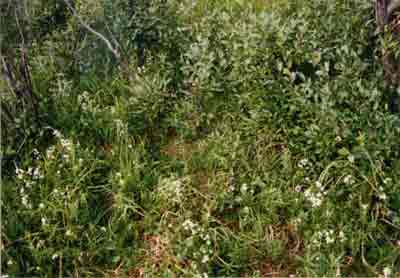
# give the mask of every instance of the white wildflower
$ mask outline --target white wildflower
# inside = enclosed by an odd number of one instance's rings
[[[331,244],[335,242],[335,238],[333,237],[334,231],[332,230],[328,230],[330,231],[326,231],[325,235],[325,239],[327,243],[327,244]]]
[[[322,202],[323,202],[322,197],[323,197],[322,193],[319,192],[315,194],[309,189],[307,189],[304,193],[304,194],[307,200],[311,202],[312,207],[317,207],[321,206]]]
[[[60,256],[56,253],[52,255],[52,260],[54,260],[58,258]]]
[[[46,225],[47,223],[47,222],[46,218],[42,217],[41,220],[42,225]]]
[[[361,207],[363,210],[367,210],[369,206],[368,204],[362,204]]]
[[[210,259],[208,255],[204,255],[202,259],[202,263],[207,263],[209,260]]]
[[[192,230],[195,226],[197,224],[193,223],[190,219],[188,219],[184,221],[182,225],[185,230]]]
[[[39,240],[36,246],[38,248],[42,247],[43,245],[44,247],[45,241],[43,240]]]
[[[36,159],[39,157],[40,153],[36,148],[34,150],[33,148],[32,154],[35,160]]]
[[[45,207],[46,206],[42,203],[40,203],[39,206],[40,209],[44,209]]]
[[[40,173],[40,169],[36,167],[36,168],[29,167],[28,169],[28,173],[32,178],[33,180],[37,180],[44,177]]]
[[[13,261],[11,259],[7,261],[7,265],[13,265]]]
[[[28,201],[28,197],[29,196],[26,195],[22,196],[22,204],[27,207],[29,206]]]
[[[53,130],[53,135],[59,139],[61,139],[63,136],[62,135],[58,130],[54,129]]]
[[[392,179],[390,178],[385,178],[383,181],[384,184],[390,184],[392,181]]]
[[[18,179],[22,180],[24,177],[24,170],[21,169],[17,167],[15,171],[16,174]]]
[[[348,175],[344,177],[343,182],[346,184],[350,185],[354,183],[354,179],[353,179],[352,175]]]
[[[392,271],[390,267],[385,267],[383,270],[383,274],[385,278],[390,276],[392,273]]]
[[[67,237],[68,235],[68,237],[73,235],[73,232],[69,229],[68,229],[65,234]]]
[[[245,183],[241,186],[240,190],[242,194],[245,194],[247,191],[248,187],[246,183]]]
[[[381,193],[378,195],[379,199],[383,200],[383,201],[387,199],[387,195],[385,193]]]
[[[355,162],[355,158],[354,155],[350,155],[349,154],[348,159],[350,162],[350,163],[354,163]]]
[[[51,159],[50,160],[55,158],[54,154],[55,150],[55,148],[56,147],[53,146],[49,147],[46,151],[46,155],[47,159]]]
[[[72,141],[68,139],[61,139],[60,141],[63,148],[65,148],[67,151],[71,151],[72,149]]]
[[[308,159],[304,158],[300,160],[298,164],[298,167],[303,168],[307,167],[309,163]]]

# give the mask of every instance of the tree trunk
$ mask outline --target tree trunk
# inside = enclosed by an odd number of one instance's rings
[[[375,14],[377,27],[380,34],[383,35],[387,34],[387,32],[396,37],[400,31],[399,27],[398,18],[399,17],[388,14],[388,7],[391,0],[376,0],[375,5]],[[385,79],[389,86],[396,87],[400,85],[400,68],[398,63],[395,58],[394,52],[390,49],[381,49],[382,53],[382,63],[384,68],[385,74]]]

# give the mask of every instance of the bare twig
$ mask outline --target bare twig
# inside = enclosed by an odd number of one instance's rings
[[[99,38],[106,44],[108,48],[119,61],[120,59],[120,52],[117,47],[114,47],[112,43],[103,35],[97,31],[95,30],[86,23],[84,21],[82,18],[76,11],[72,6],[69,1],[70,0],[63,0],[66,4],[75,17],[76,17],[83,27],[84,27],[89,31],[95,35]]]

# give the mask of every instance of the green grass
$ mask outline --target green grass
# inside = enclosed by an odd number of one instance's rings
[[[176,24],[187,29],[178,42],[181,52],[171,61],[168,50],[152,53],[144,69],[132,72],[130,81],[115,73],[103,78],[96,75],[96,69],[81,76],[77,81],[56,66],[40,68],[40,59],[52,54],[44,52],[42,57],[32,52],[32,72],[38,95],[51,101],[43,102],[41,109],[48,127],[24,145],[21,156],[2,179],[2,271],[12,276],[128,276],[132,277],[227,276],[375,276],[390,271],[394,276],[399,274],[400,211],[398,146],[399,136],[398,115],[391,113],[386,104],[389,91],[384,85],[381,67],[374,53],[366,55],[373,26],[368,25],[370,6],[356,12],[359,3],[313,1],[296,8],[290,5],[280,11],[278,2],[254,1],[254,8],[238,9],[202,0],[194,9],[186,7]]]

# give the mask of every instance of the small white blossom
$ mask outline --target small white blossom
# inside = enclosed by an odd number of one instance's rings
[[[305,197],[311,202],[312,207],[316,208],[317,207],[321,206],[322,202],[323,202],[322,197],[323,197],[322,193],[318,192],[319,193],[314,193],[309,189],[307,189],[304,193]]]
[[[392,271],[390,267],[385,267],[383,270],[383,274],[385,278],[387,277],[391,277],[390,276],[392,273]]]
[[[58,138],[61,139],[63,136],[62,135],[58,130],[54,129],[53,130],[53,135]]]
[[[303,168],[307,167],[309,163],[308,159],[304,158],[300,160],[298,164],[298,167]]]
[[[204,255],[202,259],[202,263],[207,263],[209,260],[209,256],[208,255]]]
[[[52,255],[52,260],[54,260],[58,258],[60,256],[56,253]]]
[[[40,174],[40,170],[39,168],[35,168],[29,167],[27,173],[31,176],[33,180],[37,180],[38,179],[43,178],[43,175]]]
[[[245,183],[241,186],[240,190],[242,194],[245,194],[247,191],[248,187],[246,183]]]
[[[71,151],[72,147],[72,143],[71,140],[67,139],[61,139],[60,141],[63,148],[64,148],[68,151]]]
[[[368,204],[362,204],[361,207],[363,210],[367,210],[369,206]]]
[[[7,265],[13,265],[13,261],[11,259],[7,261]]]
[[[53,146],[49,147],[46,151],[46,155],[47,159],[51,159],[50,160],[55,158],[54,154],[55,150],[55,148],[56,147]]]
[[[24,171],[21,169],[17,167],[15,171],[18,179],[22,180],[24,177]]]
[[[22,204],[27,207],[28,205],[28,197],[29,196],[25,195],[23,196],[22,197]]]
[[[73,232],[69,229],[68,229],[65,234],[67,236],[72,236],[73,234]]]
[[[42,217],[41,220],[42,225],[46,225],[47,223],[47,222],[46,218]]]
[[[355,162],[355,158],[354,155],[350,155],[349,154],[348,159],[350,162],[350,163],[354,163]]]
[[[383,201],[387,199],[387,195],[385,193],[381,193],[378,195],[379,199],[383,200]]]
[[[392,179],[390,178],[385,178],[383,181],[384,184],[390,184],[392,181]]]
[[[37,159],[38,158],[40,154],[38,150],[35,148],[35,150],[34,148],[32,152],[34,159]]]
[[[354,183],[353,177],[350,175],[348,175],[344,177],[343,182],[346,184],[350,185]]]

